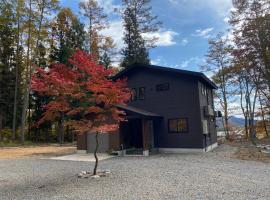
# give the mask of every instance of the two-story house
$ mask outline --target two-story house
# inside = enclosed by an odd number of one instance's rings
[[[100,151],[102,152],[114,150],[123,152],[130,149],[141,149],[144,155],[148,155],[150,151],[155,150],[161,152],[207,152],[217,146],[217,136],[216,131],[213,98],[213,91],[217,86],[202,73],[164,67],[149,65],[142,65],[136,64],[122,71],[115,76],[114,79],[123,78],[127,78],[128,87],[132,90],[132,97],[128,105],[118,105],[118,108],[124,110],[126,114],[127,121],[121,122],[118,130],[112,134],[103,134],[100,138],[101,142]],[[77,142],[79,151],[93,152],[95,145],[93,135],[87,134],[78,137]]]

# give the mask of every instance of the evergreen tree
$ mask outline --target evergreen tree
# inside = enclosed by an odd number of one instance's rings
[[[73,53],[76,49],[84,49],[85,33],[84,29],[84,25],[83,25],[69,8],[62,8],[59,12],[56,17],[53,21],[51,25],[51,50],[50,57],[51,61],[57,61],[61,63],[66,64],[68,60],[68,59]]]
[[[0,5],[0,64],[0,132],[3,127],[8,126],[6,127],[11,127],[12,119],[12,111],[13,105],[9,102],[13,102],[14,94],[10,91],[14,91],[15,73],[15,34],[16,34],[14,26],[15,20],[14,11],[14,7],[11,1],[3,1]]]
[[[80,22],[75,14],[68,8],[62,8],[57,15],[51,24],[51,43],[50,62],[58,62],[62,64],[68,64],[68,59],[72,56],[76,49],[85,49],[85,36],[84,25]],[[58,124],[58,139],[59,143],[63,143],[64,139],[64,121],[66,116],[62,115],[57,118]],[[46,99],[49,101],[48,97],[42,97],[44,102]],[[44,112],[42,109],[40,113]],[[49,68],[52,66],[48,66]]]
[[[154,44],[157,38],[151,37],[153,38],[143,38],[143,34],[154,32],[158,30],[161,23],[155,20],[158,18],[156,16],[152,16],[151,11],[151,6],[149,6],[150,0],[122,0],[124,8],[125,9],[123,15],[125,31],[124,39],[125,45],[126,45],[122,51],[124,58],[121,65],[124,67],[127,67],[135,63],[148,64],[150,63],[149,54],[149,48],[154,47]]]

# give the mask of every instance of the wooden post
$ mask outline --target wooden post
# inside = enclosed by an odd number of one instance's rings
[[[84,134],[77,134],[77,152],[86,153],[87,153],[87,133],[82,133]]]
[[[149,156],[149,133],[150,135],[149,130],[149,121],[145,119],[142,119],[142,126],[143,142],[143,155],[145,156]]]
[[[149,140],[148,134],[149,134],[147,126],[147,120],[143,119],[142,120],[142,126],[143,142],[143,150],[149,150],[149,143],[148,138]]]

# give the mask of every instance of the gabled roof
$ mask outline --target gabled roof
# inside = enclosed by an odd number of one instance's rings
[[[161,117],[161,116],[155,113],[154,113],[141,109],[131,106],[127,105],[116,105],[116,107],[125,111],[127,111],[134,114],[144,117],[154,118],[158,118]]]
[[[114,80],[128,75],[130,73],[136,69],[148,69],[171,73],[176,74],[190,76],[194,77],[201,81],[205,83],[213,89],[217,89],[217,86],[207,77],[202,73],[201,72],[197,72],[179,69],[172,68],[159,66],[155,65],[136,64],[133,64],[117,74],[113,77]]]

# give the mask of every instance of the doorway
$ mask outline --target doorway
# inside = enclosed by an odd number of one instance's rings
[[[122,144],[122,148],[125,149],[143,149],[143,134],[142,125],[142,121],[143,120],[135,118],[137,119],[129,119],[128,121],[122,122],[121,121],[120,128],[121,138]]]

